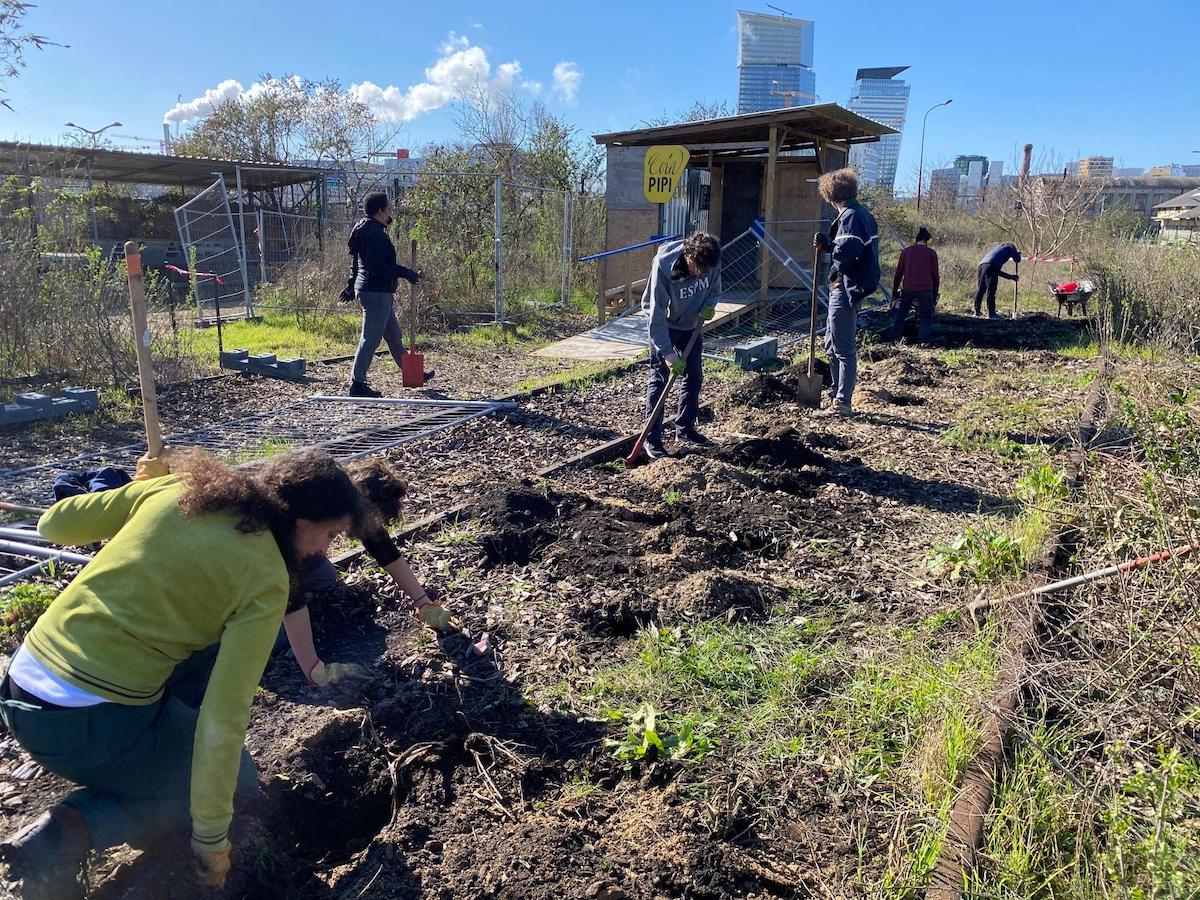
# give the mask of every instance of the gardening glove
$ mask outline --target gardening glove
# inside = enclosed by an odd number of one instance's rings
[[[686,361],[680,358],[676,357],[674,361],[670,363],[670,372],[676,377],[681,376],[686,372]]]
[[[821,231],[814,232],[813,243],[813,248],[819,248],[821,252],[829,252],[832,246],[831,240],[825,232]]]
[[[139,458],[136,464],[134,480],[137,481],[160,477],[170,474],[170,465],[171,451],[164,446],[157,457],[151,457],[148,453]]]
[[[401,266],[400,269],[400,276],[410,282],[410,284],[416,285],[423,277],[423,273]]]
[[[364,666],[357,664],[332,663],[328,664],[318,661],[308,676],[309,681],[316,686],[324,687],[333,685],[340,682],[365,680],[370,677],[368,671]]]
[[[445,607],[440,604],[430,601],[419,607],[417,611],[417,616],[423,624],[437,631],[441,631],[451,627],[451,614]]]
[[[716,310],[716,306],[704,306],[699,312],[699,317],[702,322],[710,322],[715,316]]]
[[[228,846],[215,852],[202,851],[193,846],[194,855],[196,866],[195,875],[197,883],[203,887],[219,891],[224,889],[226,878],[231,867],[230,856],[230,850]]]

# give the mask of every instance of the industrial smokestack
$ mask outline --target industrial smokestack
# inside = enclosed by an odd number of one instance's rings
[[[1023,188],[1028,179],[1030,170],[1033,147],[1031,143],[1024,144],[1022,161],[1019,178],[1020,183]]]
[[[163,153],[170,155],[172,152],[172,142],[169,123],[165,122],[163,124]]]

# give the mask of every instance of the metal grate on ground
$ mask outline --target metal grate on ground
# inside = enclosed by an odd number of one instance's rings
[[[249,463],[296,448],[322,449],[344,461],[386,450],[516,405],[507,402],[389,398],[360,398],[313,396],[279,408],[211,425],[205,428],[167,436],[164,443],[175,448],[199,447],[230,463]],[[0,497],[8,501],[44,505],[52,501],[52,481],[63,472],[96,469],[105,466],[118,466],[132,471],[146,447],[144,441],[23,468],[0,471]]]

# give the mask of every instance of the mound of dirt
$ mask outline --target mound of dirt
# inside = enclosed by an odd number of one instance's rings
[[[932,364],[927,364],[922,361],[915,361],[903,355],[894,355],[873,365],[870,370],[872,378],[884,383],[912,387],[931,387],[941,380],[942,373]]]
[[[759,620],[768,612],[769,604],[763,585],[732,570],[709,570],[696,573],[673,585],[663,588],[658,595],[660,620],[667,625],[675,621],[722,618],[732,621]]]
[[[498,489],[483,495],[478,504],[478,517],[485,530],[479,542],[489,562],[494,565],[503,563],[526,564],[544,547],[555,539],[555,533],[548,524],[559,515],[553,492],[540,490],[525,478],[516,487]]]
[[[720,448],[715,454],[716,458],[738,466],[763,469],[786,468],[798,469],[802,466],[828,467],[829,461],[825,456],[808,446],[797,431],[791,426],[776,427],[761,437],[743,438],[732,444]]]

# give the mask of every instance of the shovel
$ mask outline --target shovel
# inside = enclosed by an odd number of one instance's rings
[[[409,351],[401,357],[401,365],[402,383],[404,387],[420,388],[424,386],[425,379],[424,356],[416,352],[417,308],[417,284],[411,284],[410,292]],[[411,268],[416,271],[417,245],[417,240],[411,240]]]
[[[822,378],[815,373],[816,334],[817,320],[817,289],[821,249],[817,246],[814,250],[814,259],[812,271],[812,289],[810,331],[810,348],[807,371],[797,382],[796,392],[798,402],[816,408],[820,407],[823,387]]]
[[[631,469],[636,466],[648,433],[654,423],[660,418],[667,398],[676,379],[676,375],[672,371],[657,402],[639,436],[631,452],[625,461],[626,468]],[[692,349],[703,328],[703,322],[701,322],[691,336],[684,350],[681,358],[686,361],[689,357]]]

